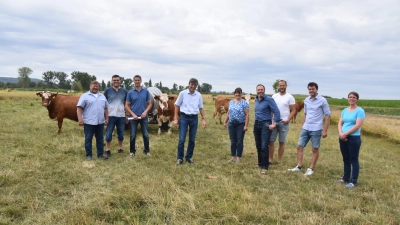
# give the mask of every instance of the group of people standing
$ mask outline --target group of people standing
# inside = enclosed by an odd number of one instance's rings
[[[255,117],[253,133],[254,135],[258,158],[258,165],[261,170],[261,174],[265,174],[270,164],[280,163],[283,155],[290,122],[296,112],[294,96],[286,92],[287,84],[285,80],[278,81],[278,92],[271,97],[265,95],[265,87],[261,84],[256,86],[257,96],[255,99]],[[327,100],[322,96],[318,94],[318,85],[314,82],[310,82],[308,85],[309,96],[304,100],[304,115],[302,128],[297,146],[297,166],[287,170],[291,172],[301,171],[302,167],[303,155],[304,149],[310,140],[312,145],[312,158],[310,167],[307,169],[304,175],[309,176],[313,174],[316,163],[319,157],[319,151],[321,138],[327,138],[331,112]],[[346,184],[346,187],[351,188],[356,187],[359,173],[359,164],[358,160],[361,143],[360,132],[365,115],[364,110],[357,106],[359,95],[355,92],[350,92],[348,96],[348,100],[350,107],[343,110],[338,124],[339,144],[343,159],[344,165],[344,176],[337,182]],[[246,101],[242,99],[242,92],[241,88],[236,88],[234,92],[235,98],[230,101],[228,111],[224,123],[224,127],[228,128],[231,145],[231,159],[227,162],[239,162],[243,152],[243,146],[244,134],[248,130],[249,112],[249,106]],[[273,161],[274,153],[274,143],[279,135],[279,139],[278,158],[276,162]],[[325,123],[322,122],[325,116]]]
[[[91,82],[89,91],[81,95],[77,107],[78,122],[80,126],[84,126],[86,160],[92,160],[92,138],[96,137],[97,158],[106,159],[111,156],[110,148],[113,129],[117,127],[118,147],[118,153],[123,153],[122,148],[125,124],[130,123],[130,156],[136,156],[136,135],[138,126],[140,123],[144,145],[144,155],[150,156],[148,125],[148,112],[153,107],[149,91],[141,86],[142,79],[140,75],[134,75],[134,88],[128,92],[120,86],[120,79],[119,75],[112,75],[112,87],[106,89],[103,96],[99,91],[99,84],[96,80]],[[270,164],[280,163],[283,155],[290,122],[296,112],[294,96],[286,92],[287,84],[286,80],[280,80],[278,84],[279,92],[270,97],[265,94],[265,87],[261,83],[256,86],[257,96],[255,100],[255,118],[253,131],[258,157],[258,165],[261,170],[261,174],[266,174]],[[303,152],[310,139],[312,144],[312,157],[311,164],[304,174],[306,176],[312,175],[319,156],[320,139],[327,137],[331,113],[327,100],[322,96],[318,94],[318,84],[311,82],[307,85],[309,95],[304,101],[304,115],[302,128],[297,146],[297,166],[287,171],[294,172],[302,170]],[[203,104],[202,95],[197,91],[198,79],[191,78],[187,89],[179,93],[175,106],[174,125],[179,128],[179,139],[177,149],[177,160],[176,165],[182,165],[185,161],[190,164],[194,163],[193,155],[198,124],[198,114],[201,114],[201,124],[204,129],[207,124]],[[339,144],[344,164],[344,176],[337,182],[344,183],[349,188],[356,188],[359,171],[358,157],[361,144],[360,131],[365,115],[364,110],[357,106],[359,95],[355,92],[349,92],[348,99],[350,106],[343,110],[338,124]],[[234,91],[235,98],[229,102],[229,108],[223,126],[228,129],[231,143],[230,148],[232,157],[228,162],[240,162],[243,152],[244,145],[243,140],[249,124],[249,104],[242,97],[242,89],[237,87]],[[273,162],[274,152],[274,143],[278,137],[279,143],[277,162]],[[189,138],[186,155],[184,153],[184,146],[188,130]],[[104,154],[103,134],[106,124],[106,150]],[[322,122],[325,116],[325,123]]]

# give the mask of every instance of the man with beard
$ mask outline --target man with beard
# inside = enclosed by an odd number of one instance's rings
[[[107,157],[104,153],[104,138],[103,134],[104,130],[104,125],[108,123],[108,104],[107,100],[103,94],[99,93],[99,82],[93,80],[90,84],[90,91],[87,92],[81,95],[79,100],[77,104],[77,110],[78,122],[79,126],[84,126],[85,143],[86,159],[88,160],[92,160],[92,141],[94,135],[96,139],[97,157],[101,159],[107,159]]]
[[[184,153],[184,145],[188,128],[189,128],[189,140],[186,155],[185,157],[187,162],[191,164],[194,163],[192,157],[193,155],[198,124],[198,115],[200,112],[202,119],[202,127],[205,128],[206,126],[206,122],[205,113],[203,108],[203,104],[202,97],[200,93],[195,90],[198,86],[198,80],[192,77],[189,81],[189,88],[186,90],[180,92],[175,104],[174,124],[177,128],[178,124],[178,118],[179,118],[179,137],[177,156],[177,160],[176,165],[179,165],[183,163]],[[178,116],[178,111],[180,113],[179,117]]]
[[[134,89],[130,90],[127,95],[125,106],[125,111],[134,118],[130,122],[131,131],[130,136],[130,156],[135,156],[136,152],[136,145],[135,147],[136,140],[137,128],[140,123],[143,138],[144,148],[143,152],[146,156],[150,156],[149,142],[148,123],[148,112],[152,106],[151,100],[150,93],[147,89],[142,87],[141,84],[142,80],[140,75],[135,75],[133,79],[134,81]]]
[[[289,123],[294,115],[296,111],[295,99],[292,95],[286,92],[287,84],[286,80],[280,80],[278,83],[278,87],[279,93],[274,94],[272,97],[275,101],[278,107],[280,112],[280,116],[282,120],[276,124],[276,127],[272,130],[271,137],[269,145],[269,164],[273,163],[274,149],[274,143],[279,133],[279,141],[278,158],[277,163],[279,164],[283,155],[285,146],[286,138],[288,133],[289,127]]]
[[[320,142],[321,136],[326,139],[328,129],[330,122],[330,118],[331,112],[327,100],[322,96],[318,94],[318,85],[311,81],[308,85],[309,97],[306,98],[304,102],[304,113],[303,124],[302,128],[298,142],[297,153],[297,166],[292,169],[287,169],[293,172],[297,171],[301,171],[302,167],[303,153],[304,148],[307,144],[310,139],[312,144],[312,159],[311,164],[304,175],[307,176],[314,174],[314,168],[319,156],[319,152]],[[323,118],[325,114],[325,123],[323,127]]]
[[[265,94],[265,88],[263,84],[258,84],[256,88],[257,93],[257,97],[255,100],[255,120],[253,132],[254,134],[256,146],[258,157],[258,166],[261,167],[261,174],[265,174],[268,169],[269,165],[269,146],[271,131],[275,128],[276,124],[281,120],[280,116],[280,112],[278,107],[273,99]]]

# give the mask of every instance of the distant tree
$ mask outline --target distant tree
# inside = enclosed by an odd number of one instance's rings
[[[90,75],[86,72],[75,71],[71,73],[71,77],[74,82],[80,83],[83,89],[88,90],[89,90],[90,84],[90,82],[96,80],[96,76],[92,75]]]
[[[46,83],[49,88],[53,88],[56,83],[57,83],[57,79],[55,75],[55,71],[46,71],[48,72],[43,72],[42,74],[42,78],[45,83]]]
[[[150,78],[148,85],[150,86],[148,87],[152,87],[152,82]]]
[[[123,88],[125,88],[125,78],[121,76],[120,77],[120,86]]]
[[[172,91],[177,91],[178,89],[178,85],[175,83],[174,82],[172,89]]]
[[[54,74],[57,80],[58,87],[64,89],[71,89],[71,80],[68,79],[68,77],[69,75],[64,72],[58,71],[59,72],[55,72],[55,74]]]
[[[37,82],[35,87],[39,89],[42,89],[44,86],[42,81],[38,81],[40,82]]]
[[[148,82],[144,82],[144,86],[147,87],[149,87],[149,83]]]
[[[106,85],[104,81],[105,80],[102,80],[101,85],[101,90],[104,91],[105,91],[106,87]]]
[[[184,90],[185,87],[183,85],[179,85],[178,88],[179,92],[180,91]]]
[[[77,82],[76,81],[72,82],[72,84],[71,89],[76,91],[79,92],[83,92],[83,90],[87,90],[91,87],[86,88],[88,89],[83,89],[83,88],[80,82]]]
[[[199,92],[204,93],[210,93],[212,89],[212,85],[211,85],[207,83],[202,83],[204,84],[199,85]]]
[[[129,91],[130,90],[132,89],[132,85],[133,81],[131,78],[126,78],[128,79],[124,79],[124,83],[125,89]]]
[[[276,79],[276,80],[273,84],[272,86],[275,93],[278,93],[280,91],[278,89],[279,79]]]
[[[30,80],[29,75],[30,75],[34,72],[28,67],[22,67],[18,69],[18,73],[19,75],[18,77],[19,83],[22,88],[29,87],[31,81]]]
[[[107,83],[107,88],[111,87],[111,82],[109,80]]]

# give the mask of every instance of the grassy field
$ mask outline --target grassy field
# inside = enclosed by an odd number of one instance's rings
[[[291,124],[286,150],[281,164],[271,166],[266,175],[261,175],[256,165],[256,152],[253,135],[254,106],[251,102],[250,131],[246,133],[244,155],[240,164],[227,164],[230,157],[228,132],[212,120],[214,104],[210,95],[204,96],[208,127],[198,130],[194,156],[195,164],[175,166],[178,130],[174,127],[171,135],[164,133],[157,135],[157,125],[149,125],[151,158],[141,154],[143,147],[142,138],[138,137],[138,155],[133,158],[128,156],[129,142],[124,143],[125,154],[117,154],[115,136],[112,145],[112,157],[108,160],[86,161],[83,143],[83,128],[72,121],[64,121],[62,135],[57,135],[57,123],[49,119],[46,108],[42,107],[40,98],[36,97],[34,92],[0,92],[0,140],[2,144],[0,150],[2,157],[0,165],[0,224],[400,224],[400,218],[400,173],[399,130],[400,120],[396,117],[384,117],[368,114],[364,125],[360,158],[361,167],[358,187],[350,190],[335,182],[342,175],[342,163],[337,136],[337,121],[341,110],[333,110],[332,122],[327,138],[322,141],[320,156],[313,176],[306,177],[301,173],[288,173],[287,169],[296,166],[296,147],[301,124]],[[305,150],[304,167],[309,165],[311,158],[311,149],[308,145]],[[125,131],[127,141],[130,133]]]

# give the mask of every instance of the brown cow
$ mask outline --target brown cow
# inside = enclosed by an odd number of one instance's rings
[[[37,96],[42,98],[42,106],[46,107],[48,111],[50,118],[58,121],[58,133],[60,135],[63,122],[63,118],[67,118],[71,120],[78,121],[77,112],[76,108],[79,98],[79,96],[58,95],[58,92],[38,91],[36,94]]]
[[[215,101],[215,109],[213,117],[214,117],[216,124],[218,124],[218,120],[219,118],[219,123],[222,124],[222,122],[221,118],[223,114],[228,112],[229,104],[229,102],[233,99],[231,98],[227,98],[223,96],[218,96]]]
[[[170,96],[166,94],[163,94],[159,95],[155,95],[153,98],[159,102],[157,110],[158,110],[158,116],[157,114],[158,119],[158,123],[159,127],[158,134],[161,134],[161,130],[163,123],[168,123],[168,134],[171,134],[171,128],[173,124],[174,118],[175,106],[174,104],[177,98],[177,96]]]
[[[296,111],[292,119],[292,123],[296,123],[296,117],[299,112],[304,108],[304,100],[302,101],[297,101],[295,105],[296,107]]]

